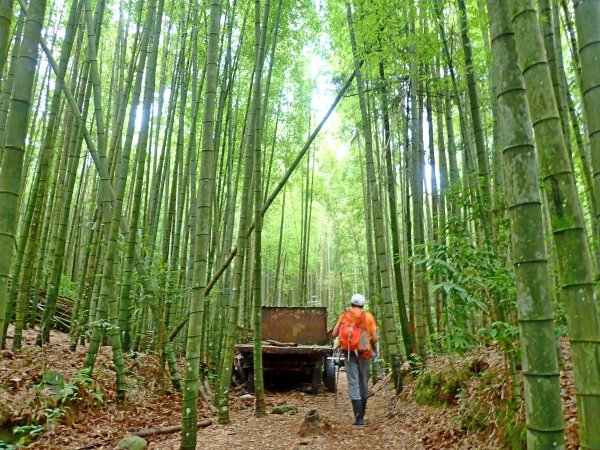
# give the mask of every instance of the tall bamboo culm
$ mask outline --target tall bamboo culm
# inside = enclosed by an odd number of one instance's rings
[[[497,84],[495,88],[498,102],[498,129],[499,145],[503,152],[504,180],[507,206],[511,223],[512,260],[515,269],[521,350],[523,370],[528,449],[539,449],[564,448],[563,424],[556,342],[554,330],[551,284],[546,257],[541,197],[538,181],[538,170],[524,83],[517,63],[515,41],[508,12],[499,0],[488,0],[494,68]]]
[[[510,8],[520,64],[524,79],[540,165],[540,172],[548,202],[553,235],[557,253],[561,287],[564,300],[572,354],[577,401],[580,443],[583,449],[600,449],[600,427],[596,426],[600,414],[600,320],[597,303],[595,299],[591,257],[582,210],[562,131],[561,123],[553,92],[552,84],[536,10],[532,0],[511,0]]]
[[[19,50],[19,54],[15,69],[15,80],[12,92],[6,130],[0,177],[0,252],[3,256],[0,260],[0,331],[4,329],[8,295],[8,283],[10,272],[11,258],[14,250],[18,208],[23,172],[24,151],[28,129],[32,90],[38,61],[38,51],[46,7],[46,0],[31,2],[25,23],[22,42]]]

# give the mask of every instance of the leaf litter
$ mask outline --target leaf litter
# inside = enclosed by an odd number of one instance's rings
[[[410,374],[405,378],[403,392],[389,400],[393,392],[387,377],[371,386],[364,427],[354,427],[350,403],[346,393],[345,372],[340,372],[338,393],[321,392],[317,395],[307,394],[300,385],[296,390],[266,392],[267,412],[276,406],[289,405],[296,407],[285,414],[268,414],[259,418],[254,416],[254,398],[239,387],[231,390],[230,424],[220,426],[207,400],[199,399],[198,420],[211,419],[214,425],[198,430],[198,448],[210,450],[240,448],[261,450],[276,449],[458,449],[507,448],[501,425],[491,413],[486,416],[483,425],[475,430],[466,430],[459,419],[474,405],[489,411],[509,393],[502,356],[498,348],[493,346],[472,351],[463,357],[432,356],[426,366],[435,370],[453,370],[477,360],[485,361],[487,369],[493,376],[489,386],[477,387],[478,380],[468,380],[454,403],[443,406],[431,406],[415,402],[416,379]],[[182,396],[171,388],[167,371],[161,370],[158,355],[138,354],[126,358],[128,381],[127,401],[121,405],[117,404],[111,350],[107,345],[100,348],[93,376],[93,383],[75,394],[77,398],[61,405],[50,395],[39,388],[44,371],[60,372],[67,384],[75,378],[83,365],[86,349],[80,345],[74,353],[69,350],[69,335],[53,331],[50,343],[41,349],[34,344],[37,331],[25,329],[23,350],[19,352],[4,350],[0,362],[0,427],[43,422],[48,406],[62,406],[65,416],[51,424],[47,419],[45,431],[27,448],[40,449],[55,449],[114,448],[116,443],[131,431],[180,425]],[[561,339],[561,382],[566,428],[566,448],[578,449],[576,409],[572,369],[567,342]],[[180,441],[179,433],[147,437],[150,449],[178,449]],[[316,409],[327,425],[307,434],[303,425],[305,414]],[[523,420],[524,411],[522,407],[515,413]]]

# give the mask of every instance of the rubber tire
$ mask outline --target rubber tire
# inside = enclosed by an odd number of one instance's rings
[[[323,379],[326,390],[329,392],[335,393],[337,391],[336,380],[336,369],[335,360],[331,359],[326,359],[324,366],[324,374]]]
[[[247,379],[246,372],[244,368],[242,367],[234,367],[234,368],[232,376],[234,379],[235,377],[239,385],[246,383]]]
[[[311,387],[309,393],[315,395],[319,393],[319,389],[322,383],[323,379],[323,375],[322,370],[320,364],[318,365],[312,369],[311,378]]]
[[[253,367],[245,368],[246,372],[246,390],[249,392],[253,392],[255,391],[254,380],[254,371]]]

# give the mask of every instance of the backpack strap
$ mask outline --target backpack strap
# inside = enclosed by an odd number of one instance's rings
[[[357,324],[354,316],[351,310],[349,306],[343,313],[341,323],[345,323],[348,327],[348,337],[347,341],[349,346],[343,350],[347,352],[348,356],[347,356],[349,360],[350,356],[350,335],[353,329]]]

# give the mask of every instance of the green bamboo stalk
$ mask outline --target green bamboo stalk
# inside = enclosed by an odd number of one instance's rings
[[[96,255],[100,233],[99,212],[96,206],[91,212],[90,223],[97,225],[94,227],[89,226],[87,241],[85,245],[86,250],[82,265],[83,269],[82,271],[76,298],[76,303],[73,308],[70,321],[70,327],[69,331],[70,337],[70,347],[71,351],[75,351],[83,329],[86,325],[89,312],[90,300],[91,291],[93,287],[94,275],[96,264]],[[92,190],[99,196],[97,186]]]
[[[517,61],[515,40],[508,12],[500,0],[488,0],[489,18],[492,37],[493,61],[497,77],[498,123],[499,141],[503,154],[507,206],[511,222],[512,256],[516,279],[521,350],[523,369],[528,449],[564,448],[563,424],[556,340],[554,336],[554,329],[551,284],[547,260],[543,230],[541,196],[538,181],[538,170],[524,84]]]
[[[179,125],[177,133],[176,152],[176,161],[177,173],[173,173],[172,201],[171,207],[174,211],[173,226],[171,230],[171,246],[168,260],[167,283],[169,286],[176,283],[176,278],[175,273],[179,263],[181,243],[182,238],[181,233],[182,228],[189,181],[188,176],[188,157],[184,161],[185,117],[189,77],[189,63],[185,64],[184,57],[186,52],[187,34],[186,32],[182,38],[181,49],[181,63],[182,69],[180,73],[180,95],[178,119]],[[182,300],[175,295],[171,293],[167,306],[167,312],[165,316],[166,326],[167,330],[173,322],[174,323],[177,309]],[[184,25],[184,29],[188,28]]]
[[[384,240],[384,223],[382,207],[375,172],[373,157],[371,122],[367,112],[362,74],[352,16],[351,2],[347,2],[347,18],[349,27],[357,86],[359,94],[359,102],[363,127],[364,128],[366,167],[374,218],[375,246],[380,274],[383,312],[382,312],[385,334],[385,340],[390,358],[393,380],[397,390],[402,388],[401,373],[400,375],[401,357],[396,332],[388,261]]]
[[[563,91],[560,86],[561,71],[559,69],[563,62],[558,60],[561,55],[557,53],[560,43],[560,35],[555,35],[556,24],[554,23],[553,12],[551,7],[550,0],[538,0],[541,32],[542,31],[544,39],[544,43],[549,67],[552,80],[553,90],[561,120],[563,135],[569,152],[571,152],[571,143],[567,105],[567,101]]]
[[[31,102],[31,96],[38,58],[38,50],[46,7],[46,0],[40,0],[32,4],[24,26],[23,37],[15,70],[15,82],[12,92],[5,138],[2,166],[0,170],[0,252],[4,255],[0,262],[0,330],[3,330],[6,317],[8,287],[11,259],[15,243],[15,237],[17,222],[17,206],[21,194],[20,189],[23,172],[23,162],[25,143],[27,135]]]
[[[189,229],[188,231],[189,237],[188,249],[186,253],[187,257],[185,268],[193,268],[196,244],[197,216],[197,186],[196,182],[197,176],[197,123],[200,103],[202,83],[198,82],[199,69],[198,52],[198,34],[199,30],[198,17],[198,3],[194,2],[192,10],[192,40],[191,95],[192,99],[191,124],[191,130],[188,149],[190,186],[188,219]],[[185,295],[183,307],[183,317],[188,317],[191,299],[191,292],[193,280],[193,270],[185,270]],[[203,80],[206,73],[206,65],[204,65],[202,71]],[[187,341],[187,336],[183,336],[183,342]],[[168,341],[172,340],[171,334]]]
[[[248,110],[245,133],[243,142],[244,168],[243,183],[241,197],[241,205],[237,239],[235,259],[232,278],[231,299],[228,309],[227,316],[225,343],[221,363],[217,396],[217,405],[219,412],[219,423],[225,424],[229,422],[229,392],[234,353],[234,347],[236,340],[238,315],[244,268],[246,261],[245,255],[249,242],[249,225],[252,200],[250,194],[252,179],[254,155],[255,112],[256,108],[252,102],[257,101],[251,94],[250,106]],[[256,76],[253,76],[253,83],[256,83]]]
[[[262,78],[265,56],[265,44],[270,4],[270,0],[265,0],[262,23],[260,19],[260,0],[255,0],[255,18],[256,38],[257,42],[255,60],[255,77],[253,98],[254,102],[255,129],[253,146],[254,150],[254,221],[255,225],[254,234],[253,296],[254,300],[253,317],[254,334],[253,339],[254,346],[253,359],[254,366],[255,408],[255,415],[259,417],[266,414],[263,368],[262,341],[262,250],[262,211],[263,197],[262,186],[263,182],[262,163],[262,133],[263,129],[262,112]],[[273,65],[274,61],[272,59],[269,64]]]
[[[600,429],[597,425],[597,419],[600,415],[600,319],[594,293],[594,283],[590,253],[582,210],[562,131],[561,123],[552,89],[552,82],[544,49],[543,40],[532,0],[512,0],[511,11],[519,58],[527,92],[529,108],[535,133],[535,139],[540,161],[540,170],[550,211],[551,222],[557,254],[573,360],[579,423],[580,445],[584,448],[600,448]]]
[[[0,78],[4,79],[4,70],[6,62],[8,59],[8,52],[10,41],[10,33],[13,11],[13,6],[14,0],[1,0],[0,3]]]
[[[600,2],[596,0],[574,0],[576,26],[579,45],[578,52],[581,64],[581,87],[584,107],[592,158],[593,183],[594,191],[593,198],[595,202],[594,209],[596,224],[600,224],[600,101],[600,76],[598,66],[598,58],[600,58],[600,29],[598,25],[600,18]],[[600,245],[596,245],[596,258],[600,257]]]
[[[102,309],[106,307],[109,321],[108,334],[113,352],[113,360],[116,371],[117,397],[118,401],[124,401],[126,392],[126,380],[124,372],[124,366],[121,337],[118,325],[118,308],[115,285],[115,268],[118,255],[117,242],[122,222],[123,200],[129,166],[129,160],[135,126],[136,115],[141,93],[142,77],[146,61],[149,38],[153,26],[156,6],[155,0],[150,0],[147,9],[139,60],[137,64],[137,75],[133,89],[132,106],[130,113],[126,137],[118,167],[115,171],[116,178],[114,199],[111,203],[103,202],[103,211],[102,220],[104,228],[108,231],[102,268],[102,282],[99,301]],[[94,90],[97,130],[100,154],[104,156],[106,146],[101,101],[100,78],[95,51],[95,33],[90,8],[90,0],[85,0],[85,13],[88,30],[88,45],[89,59],[91,63],[92,83]],[[84,365],[85,369],[92,372],[103,329],[102,322],[96,321],[90,344]]]
[[[423,190],[424,156],[421,104],[418,94],[420,85],[418,68],[415,54],[411,58],[410,94],[411,108],[410,125],[412,140],[412,150],[409,156],[410,180],[412,215],[413,254],[418,260],[423,261],[425,254],[424,243]],[[413,274],[414,294],[415,342],[418,357],[425,363],[426,357],[426,351],[425,347],[427,342],[426,323],[426,302],[424,272],[424,263],[416,261],[414,265]],[[413,17],[410,27],[412,36],[415,32]],[[415,52],[413,37],[412,52]]]
[[[18,60],[19,51],[21,43],[24,24],[24,14],[21,10],[15,29],[14,42],[12,47],[9,66],[7,75],[2,74],[2,92],[0,98],[0,163],[3,156],[5,136],[7,118],[14,79],[15,67]]]
[[[475,141],[479,181],[481,188],[481,200],[484,208],[491,202],[491,188],[488,157],[483,130],[479,93],[475,76],[472,57],[472,47],[468,33],[468,20],[465,0],[457,0],[461,31],[461,35],[468,88],[469,101],[471,110],[471,116]],[[483,214],[487,209],[482,209],[481,213]],[[488,223],[484,223],[484,228]]]
[[[21,343],[22,333],[25,326],[28,306],[30,297],[32,272],[32,255],[37,254],[37,222],[33,221],[34,212],[39,209],[37,205],[42,199],[38,198],[38,194],[42,172],[48,166],[47,161],[49,155],[40,152],[38,159],[38,168],[35,175],[30,192],[28,204],[19,239],[19,246],[13,272],[13,277],[14,283],[9,294],[11,297],[16,296],[15,319],[15,327],[13,338],[12,348],[17,350],[21,348]],[[23,264],[24,259],[27,263]]]
[[[201,164],[198,194],[198,207],[197,214],[198,220],[196,232],[195,255],[187,339],[186,344],[186,356],[184,378],[181,449],[196,449],[197,435],[197,403],[199,387],[198,380],[199,376],[198,371],[202,341],[202,327],[204,320],[205,286],[207,277],[206,273],[210,225],[210,213],[212,198],[211,194],[214,186],[213,169],[215,162],[215,153],[213,137],[218,76],[219,48],[219,37],[221,14],[221,0],[211,0],[210,5],[208,40],[206,62],[206,80],[202,126],[202,144]]]
[[[392,140],[390,128],[390,121],[388,107],[389,103],[386,84],[387,82],[383,62],[379,62],[379,75],[380,79],[379,83],[381,94],[384,136],[385,160],[386,177],[390,219],[390,224],[392,251],[392,265],[394,274],[396,298],[400,320],[404,349],[406,354],[410,355],[413,344],[413,337],[411,333],[407,313],[401,267],[400,256],[400,241],[397,204],[395,172],[392,161]]]
[[[138,226],[141,212],[142,190],[144,179],[144,167],[146,163],[147,150],[149,139],[149,128],[152,105],[154,99],[156,75],[156,68],[158,57],[160,37],[162,26],[164,0],[159,0],[156,18],[156,24],[153,31],[152,44],[149,53],[146,71],[146,80],[142,111],[142,117],[138,140],[138,145],[136,153],[136,162],[137,168],[133,194],[133,203],[129,225],[128,243],[125,261],[124,273],[119,316],[119,327],[122,334],[124,349],[129,349],[131,308],[130,301],[131,281],[135,249],[137,244]]]

